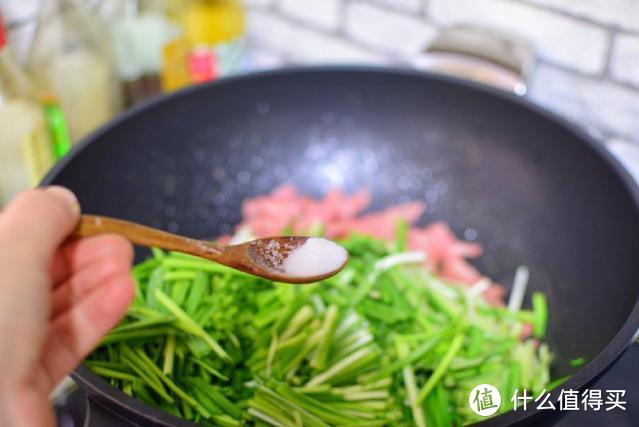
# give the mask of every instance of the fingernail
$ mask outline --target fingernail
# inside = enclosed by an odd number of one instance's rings
[[[61,186],[51,186],[44,190],[65,202],[69,207],[73,213],[78,214],[80,213],[80,205],[76,197],[73,192],[66,188]]]

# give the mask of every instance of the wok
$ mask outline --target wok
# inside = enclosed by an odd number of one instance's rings
[[[472,236],[485,247],[485,254],[477,263],[482,272],[507,285],[511,282],[515,268],[523,263],[531,269],[531,290],[543,290],[548,296],[550,314],[548,340],[557,358],[552,377],[575,373],[563,388],[581,389],[607,369],[632,341],[639,325],[636,255],[639,251],[639,193],[629,177],[602,146],[569,124],[521,99],[496,90],[450,78],[408,71],[334,67],[282,70],[232,78],[169,95],[128,112],[87,138],[45,178],[44,183],[69,186],[77,195],[85,212],[119,217],[199,238],[208,238],[229,232],[239,220],[242,199],[268,192],[280,183],[293,183],[303,191],[318,196],[335,186],[348,192],[367,187],[373,194],[375,208],[409,200],[424,200],[429,208],[422,222],[444,219],[461,235]],[[93,412],[107,410],[123,419],[141,425],[189,425],[131,398],[81,366],[72,375],[89,394]],[[485,423],[499,425],[530,422],[547,413],[530,410],[506,413]],[[566,363],[574,357],[585,357],[589,362],[577,372]],[[137,251],[138,261],[146,253]]]

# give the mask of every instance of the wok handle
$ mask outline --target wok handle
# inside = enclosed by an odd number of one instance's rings
[[[527,93],[529,77],[536,63],[536,57],[535,52],[530,42],[515,34],[490,28],[473,25],[454,25],[442,29],[419,57],[414,62],[416,68],[478,82],[501,89],[514,94],[523,96]]]

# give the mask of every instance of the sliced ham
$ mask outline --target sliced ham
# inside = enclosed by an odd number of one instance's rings
[[[432,223],[425,227],[416,227],[415,224],[425,211],[425,204],[418,202],[395,205],[374,213],[361,214],[371,203],[370,193],[363,189],[349,196],[337,189],[330,190],[322,199],[317,200],[299,193],[295,186],[284,185],[275,189],[268,195],[247,199],[243,204],[242,210],[244,219],[238,228],[247,227],[256,237],[264,237],[278,234],[289,228],[297,234],[307,233],[318,225],[322,226],[327,238],[344,238],[354,232],[366,234],[381,239],[394,240],[397,225],[400,220],[406,221],[411,227],[408,234],[408,246],[410,250],[424,252],[430,269],[443,279],[470,286],[482,278],[481,273],[466,260],[481,256],[483,248],[479,244],[458,239],[448,225],[441,221]],[[503,306],[505,290],[501,286],[493,284],[482,294],[486,301],[494,305]]]

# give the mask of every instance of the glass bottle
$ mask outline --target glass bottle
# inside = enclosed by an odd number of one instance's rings
[[[246,67],[246,57],[244,37],[245,25],[244,9],[240,0],[187,0],[173,3],[173,14],[184,30],[183,36],[175,39],[165,47],[163,56],[162,85],[166,92],[194,83],[200,83],[244,71]]]
[[[160,73],[163,49],[167,43],[178,36],[180,32],[179,28],[166,17],[164,11],[157,5],[153,7],[144,7],[139,0],[116,0],[116,17],[110,21],[110,25],[112,44],[115,55],[118,77],[121,83],[125,106],[129,106],[160,93]]]
[[[37,28],[28,58],[28,67],[35,77],[43,96],[56,98],[65,114],[71,139],[76,142],[110,119],[118,111],[119,97],[116,80],[107,37],[100,36],[101,28],[98,21],[93,19],[79,2],[72,0],[42,0]]]
[[[243,5],[239,0],[187,0],[183,9],[182,20],[185,31],[185,36],[191,50],[187,61],[193,82],[195,83],[241,72],[245,66],[245,51],[244,42],[245,20]],[[206,78],[202,78],[205,61],[209,62]]]
[[[0,206],[4,204],[20,191],[36,184],[52,165],[54,161],[54,155],[44,111],[38,100],[32,83],[14,59],[8,46],[5,31],[0,16]]]

